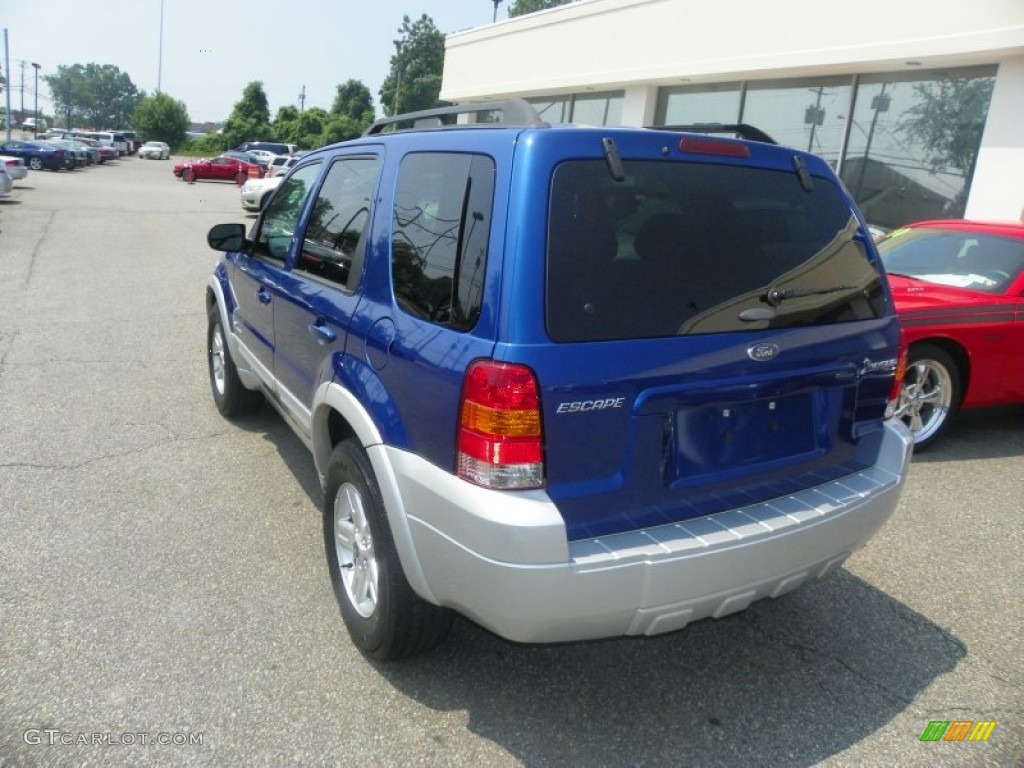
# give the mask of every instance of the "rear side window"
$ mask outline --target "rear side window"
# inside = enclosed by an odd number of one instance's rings
[[[804,189],[795,173],[724,165],[669,162],[627,162],[625,181],[615,182],[603,161],[574,161],[559,165],[552,178],[548,223],[546,313],[549,334],[554,341],[589,341],[757,330],[858,320],[880,316],[886,310],[878,271],[868,260],[851,206],[837,186],[817,177],[810,192]]]
[[[475,325],[481,310],[484,278],[493,202],[495,167],[493,159],[484,155],[445,153],[417,153],[406,156],[401,164],[392,218],[392,280],[396,300],[404,311],[433,323],[459,330],[469,330]]]

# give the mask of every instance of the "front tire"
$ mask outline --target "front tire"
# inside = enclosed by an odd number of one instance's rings
[[[929,344],[922,344],[910,348],[907,368],[901,391],[896,415],[907,425],[913,435],[915,450],[924,450],[933,444],[946,428],[958,408],[961,397],[961,377],[959,369],[950,355],[940,347]]]
[[[208,342],[208,365],[212,395],[219,412],[226,418],[234,418],[254,413],[261,407],[263,400],[262,393],[244,388],[239,378],[236,367],[231,357],[221,320],[218,307],[215,303],[209,309]]]
[[[366,655],[382,661],[408,657],[432,649],[448,635],[453,619],[452,611],[428,603],[415,594],[405,577],[396,549],[380,492],[368,457],[356,439],[347,439],[336,445],[327,467],[323,507],[324,539],[330,577],[344,622],[355,645]]]

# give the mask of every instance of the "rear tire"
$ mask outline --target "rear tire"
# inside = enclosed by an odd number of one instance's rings
[[[424,652],[434,647],[448,635],[453,619],[452,611],[428,603],[415,594],[405,576],[398,556],[380,492],[368,456],[355,439],[341,441],[335,448],[327,467],[323,509],[325,547],[331,581],[346,626],[355,645],[366,655],[382,661],[400,659]]]
[[[41,159],[37,157],[31,157],[28,161],[28,165],[31,170],[39,171],[43,169],[43,163]]]
[[[263,400],[262,393],[245,388],[242,384],[231,356],[221,321],[218,305],[214,304],[209,311],[208,340],[208,364],[212,396],[219,412],[226,418],[234,418],[254,413],[261,408]]]
[[[961,374],[955,362],[949,354],[940,347],[929,344],[921,344],[910,348],[907,368],[900,394],[897,415],[911,430],[916,451],[924,450],[934,444],[955,414],[962,396]]]

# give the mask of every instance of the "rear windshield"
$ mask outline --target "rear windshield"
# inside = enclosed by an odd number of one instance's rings
[[[1003,293],[1024,269],[1024,240],[962,231],[927,228],[906,228],[895,231],[877,245],[887,272],[927,282],[996,294]]]
[[[615,182],[603,160],[566,162],[555,170],[551,187],[547,251],[546,317],[549,334],[554,341],[590,341],[743,331],[853,321],[881,316],[885,307],[878,270],[868,261],[851,207],[836,185],[816,177],[811,190],[804,189],[795,173],[723,165],[669,162],[629,162],[625,181]]]

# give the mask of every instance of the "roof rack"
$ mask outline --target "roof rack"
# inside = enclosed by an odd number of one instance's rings
[[[661,126],[648,126],[654,130],[662,130],[708,134],[719,133],[733,133],[744,139],[763,143],[778,144],[770,136],[754,126],[743,123],[730,124],[714,123],[696,123],[696,124]]]
[[[394,126],[393,131],[411,131],[435,128],[475,126],[480,127],[549,127],[549,124],[542,120],[532,105],[522,99],[507,100],[458,105],[429,109],[382,118],[375,121],[364,131],[363,136],[381,134],[387,126]],[[456,123],[455,119],[459,115],[472,115],[477,118],[468,123]],[[500,120],[491,119],[495,114],[500,115]],[[406,127],[399,127],[403,124],[410,124]],[[479,119],[481,115],[485,116],[484,120]]]

